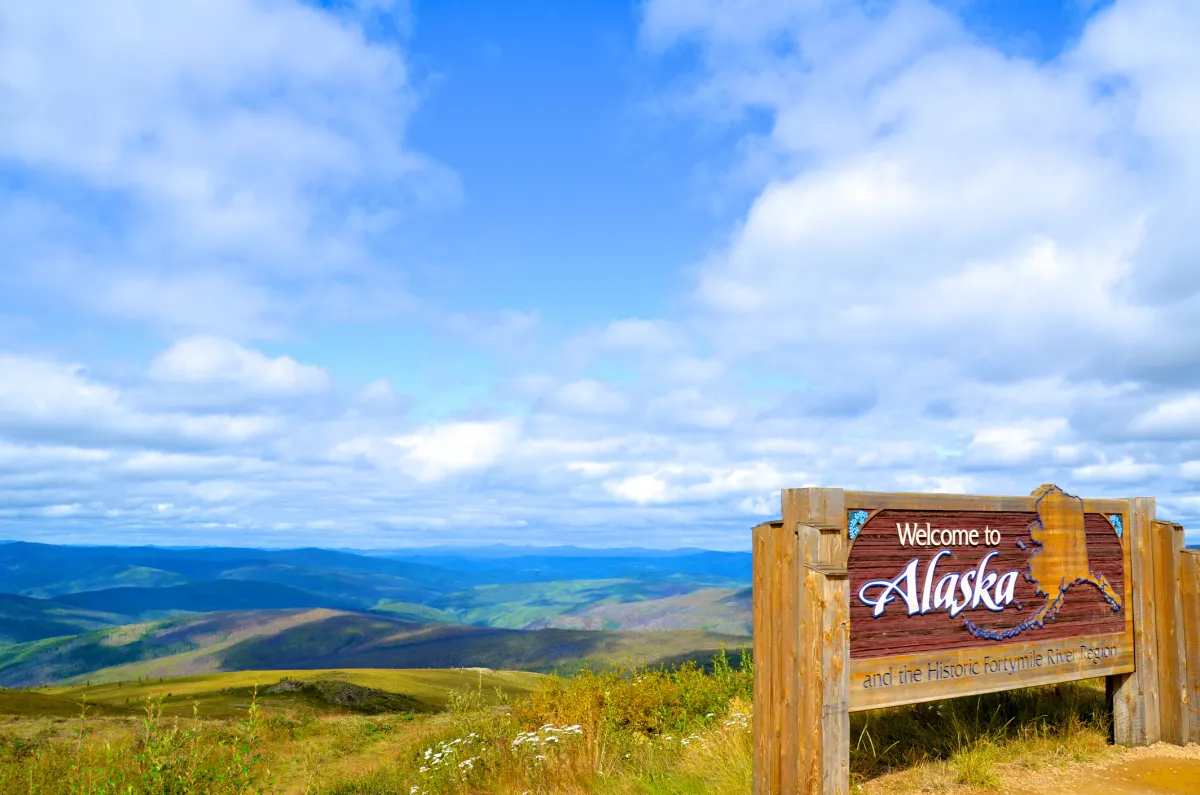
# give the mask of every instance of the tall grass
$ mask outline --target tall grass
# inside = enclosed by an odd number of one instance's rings
[[[995,784],[993,767],[1002,762],[1033,766],[1060,761],[1081,761],[1095,756],[1107,746],[1108,720],[1103,689],[1094,682],[1074,682],[859,713],[851,716],[851,776],[859,781],[930,762],[949,762],[955,769],[958,783],[985,787]]]
[[[243,720],[226,722],[201,721],[197,714],[188,722],[162,718],[162,696],[149,701],[139,726],[89,723],[87,702],[82,706],[74,741],[51,740],[55,732],[44,730],[30,740],[8,735],[0,738],[0,792],[87,795],[107,795],[111,793],[137,793],[147,795],[170,795],[176,793],[259,793],[269,788],[262,755],[263,719],[256,693]]]
[[[285,791],[329,795],[404,793],[411,795],[539,794],[656,795],[739,795],[750,792],[752,765],[750,718],[753,672],[747,655],[735,666],[722,651],[709,666],[585,670],[571,677],[549,677],[536,691],[508,702],[478,686],[453,694],[441,715],[318,717],[311,713],[264,712],[256,696],[242,721],[163,718],[161,698],[150,702],[141,721],[90,718],[85,707],[77,723],[30,723],[22,733],[0,731],[0,793],[229,793]],[[1012,765],[1036,766],[1104,754],[1107,732],[1103,693],[1091,683],[1061,685],[852,715],[852,781],[874,790],[876,778],[888,782],[908,774],[936,777],[942,790],[958,783],[984,789],[997,786]]]

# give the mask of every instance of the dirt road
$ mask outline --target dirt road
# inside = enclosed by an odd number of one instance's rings
[[[1130,749],[1119,752],[1110,759],[1099,762],[1072,764],[1062,768],[1025,773],[1019,777],[1012,771],[1006,771],[1004,790],[1012,795],[1046,795],[1095,795],[1099,792],[1109,795],[1200,795],[1200,745],[1182,747],[1161,744],[1151,747]]]

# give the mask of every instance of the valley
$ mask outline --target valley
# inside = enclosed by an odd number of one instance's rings
[[[479,667],[537,672],[571,672],[584,666],[649,665],[710,658],[716,650],[749,645],[749,554],[694,551],[529,549],[370,554],[319,549],[271,550],[229,548],[78,547],[12,542],[0,546],[0,686],[10,688],[200,676],[247,670],[398,669]]]

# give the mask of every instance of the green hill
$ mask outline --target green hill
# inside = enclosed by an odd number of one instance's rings
[[[499,694],[509,698],[529,693],[543,677],[535,673],[470,669],[347,669],[309,670],[254,670],[116,682],[68,685],[35,691],[0,691],[0,714],[78,714],[81,700],[112,711],[140,710],[149,699],[162,698],[163,712],[169,715],[191,715],[194,702],[200,715],[206,717],[242,717],[255,687],[265,707],[291,707],[298,703],[327,712],[354,712],[391,711],[419,712],[443,709],[452,693],[475,689],[493,703]],[[360,688],[373,704],[348,704],[337,696],[338,685]]]
[[[688,593],[664,598],[601,602],[530,623],[528,629],[558,628],[591,630],[614,629],[637,631],[655,631],[693,629],[735,635],[751,635],[751,589],[705,588]]]
[[[203,614],[95,631],[71,637],[46,639],[0,649],[0,684],[8,687],[46,684],[54,682],[115,681],[257,669],[400,668],[478,667],[540,671],[575,668],[582,664],[658,663],[698,657],[707,658],[724,644],[732,648],[748,645],[748,638],[695,631],[629,633],[552,629],[532,631],[409,622],[385,614],[323,609],[240,611]]]
[[[26,597],[9,594],[0,594],[0,644],[14,644],[54,637],[71,635],[125,623],[129,620],[123,616],[60,602]]]
[[[41,639],[121,623],[164,619],[191,612],[317,608],[368,610],[410,622],[437,622],[509,629],[542,628],[684,629],[703,628],[738,633],[745,631],[736,611],[713,595],[748,586],[748,554],[742,553],[551,549],[535,555],[532,550],[484,550],[480,553],[442,551],[408,560],[394,555],[315,549],[269,550],[230,548],[168,549],[153,547],[83,547],[11,542],[0,544],[0,593],[54,600],[43,620],[29,617],[39,609],[28,604],[10,613],[0,602],[0,644]],[[51,614],[64,608],[118,615],[116,619],[97,617],[91,624],[77,620],[58,624]],[[19,621],[5,633],[4,620]]]

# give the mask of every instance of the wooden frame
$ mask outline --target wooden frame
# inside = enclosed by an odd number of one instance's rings
[[[851,583],[854,541],[848,534],[848,511],[868,511],[857,519],[860,533],[880,511],[981,512],[1037,515],[1038,499],[1050,491],[1079,502],[1049,485],[1026,497],[876,493],[814,488],[784,490],[781,520],[754,527],[753,622],[755,671],[754,722],[754,795],[849,792],[849,712],[1106,675],[1113,714],[1113,740],[1127,745],[1200,740],[1200,555],[1183,551],[1183,528],[1156,520],[1152,498],[1082,500],[1084,514],[1101,514],[1112,523],[1119,542],[1103,539],[1110,564],[1121,569],[1121,595],[1109,588],[1113,610],[1124,610],[1104,623],[1105,632],[1073,635],[1071,623],[1039,638],[1036,633],[969,647],[887,654],[882,644],[868,657],[851,656]],[[960,664],[969,661],[976,665],[969,675],[910,681],[898,687],[851,687],[851,682],[866,683],[874,673],[905,671],[921,666]],[[998,650],[981,671],[981,648]],[[1071,586],[1059,586],[1062,601]]]

